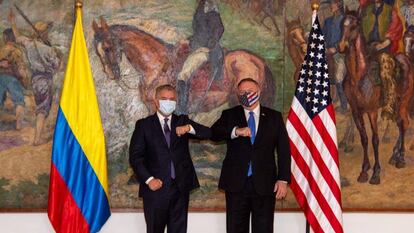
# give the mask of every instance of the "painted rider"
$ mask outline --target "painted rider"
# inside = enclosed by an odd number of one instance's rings
[[[362,32],[370,49],[371,60],[374,61],[369,69],[369,74],[372,76],[380,77],[380,81],[384,87],[384,106],[382,110],[382,117],[391,118],[394,116],[394,107],[396,99],[396,92],[395,88],[396,84],[395,76],[396,70],[388,67],[396,67],[393,57],[396,54],[401,51],[402,47],[401,41],[403,33],[403,25],[398,13],[398,9],[394,5],[394,0],[360,0],[360,6],[362,10],[361,15]]]
[[[4,107],[4,102],[6,98],[6,93],[9,93],[11,99],[14,104],[15,110],[16,123],[15,127],[18,131],[21,129],[24,116],[25,107],[24,96],[24,89],[28,89],[31,74],[25,63],[26,61],[24,53],[21,48],[17,46],[14,34],[11,28],[3,30],[3,39],[5,44],[0,49],[0,108]]]
[[[338,52],[338,44],[342,37],[342,31],[341,27],[344,17],[343,0],[329,0],[331,10],[333,15],[325,19],[323,29],[322,29],[325,37],[327,60],[329,69],[329,75],[331,79],[331,84],[335,85],[337,91],[337,95],[339,99],[341,112],[345,112],[347,109],[347,100],[345,94],[344,95],[343,83],[346,73],[345,59],[345,55]]]
[[[57,72],[61,64],[61,60],[57,50],[53,47],[44,42],[48,40],[48,33],[52,27],[53,23],[39,22],[35,23],[33,29],[34,33],[30,36],[25,36],[20,33],[16,25],[15,16],[12,10],[10,8],[9,17],[9,21],[12,27],[17,43],[24,47],[28,61],[32,74],[31,85],[35,100],[36,106],[36,118],[35,135],[33,145],[39,145],[44,143],[41,137],[44,126],[52,106],[53,90],[53,77]]]
[[[187,113],[189,90],[189,84],[192,76],[197,69],[203,64],[208,61],[210,62],[211,70],[210,84],[214,80],[218,80],[222,78],[222,71],[224,56],[224,54],[219,42],[224,31],[224,27],[220,15],[217,4],[215,0],[200,0],[193,18],[192,26],[193,30],[193,35],[189,38],[190,44],[191,54],[189,55],[184,63],[182,68],[178,75],[177,81],[178,99],[177,113]],[[207,86],[205,91],[208,91],[209,86]]]

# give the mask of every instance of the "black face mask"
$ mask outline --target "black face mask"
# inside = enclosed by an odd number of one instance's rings
[[[238,96],[240,104],[246,107],[249,107],[253,105],[259,100],[259,96],[257,92],[247,92],[243,94]]]

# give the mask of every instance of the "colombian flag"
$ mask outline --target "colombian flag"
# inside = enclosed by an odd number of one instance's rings
[[[81,8],[77,6],[77,16],[68,60],[59,109],[55,126],[50,177],[48,208],[48,216],[56,232],[61,233],[81,233],[98,232],[110,216],[110,211],[107,178],[107,166],[104,135],[87,51],[82,24]]]

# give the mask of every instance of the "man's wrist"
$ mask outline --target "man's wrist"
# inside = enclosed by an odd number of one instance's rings
[[[155,178],[152,176],[148,178],[145,183],[148,185],[149,185],[149,183]]]

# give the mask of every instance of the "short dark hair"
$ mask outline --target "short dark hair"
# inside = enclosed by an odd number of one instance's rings
[[[4,30],[3,33],[4,38],[5,42],[16,42],[16,40],[13,30],[10,28],[8,28]]]
[[[166,84],[158,86],[155,90],[155,97],[158,97],[159,93],[162,91],[166,90],[176,92],[175,88],[171,85],[169,84]]]
[[[239,88],[241,84],[247,82],[251,82],[258,86],[259,88],[259,83],[255,80],[251,78],[244,78],[246,79],[242,79],[238,84],[237,87]]]

